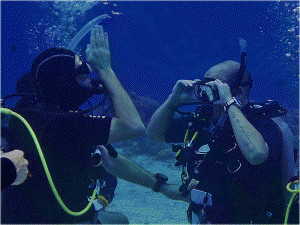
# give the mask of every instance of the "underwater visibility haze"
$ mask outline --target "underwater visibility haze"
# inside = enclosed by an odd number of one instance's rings
[[[134,2],[72,1],[18,2],[1,1],[1,7],[2,81],[2,94],[6,95],[13,92],[16,79],[29,69],[34,58],[45,49],[56,46],[67,47],[70,41],[87,22],[103,14],[112,15],[112,20],[108,23],[103,25],[109,36],[110,46],[113,66],[127,90],[135,92],[139,95],[144,95],[163,102],[178,79],[189,79],[202,78],[205,72],[212,66],[222,61],[231,59],[240,62],[238,40],[239,36],[247,41],[247,51],[248,57],[247,68],[251,73],[254,79],[254,85],[251,96],[254,101],[262,101],[271,98],[291,107],[298,103],[299,75],[298,62],[299,24],[299,3],[290,1],[262,2],[208,2],[204,1],[182,2]],[[84,56],[86,47],[90,35],[86,35],[76,50]]]
[[[241,58],[239,42],[239,37],[247,40],[247,70],[251,73],[253,80],[253,87],[250,94],[250,101],[261,102],[270,99],[277,101],[291,113],[288,118],[296,139],[299,141],[299,121],[298,117],[299,97],[299,19],[300,6],[298,1],[154,1],[129,1],[1,1],[1,96],[14,93],[17,79],[30,69],[32,63],[37,55],[48,48],[61,46],[66,48],[77,33],[90,21],[102,15],[107,14],[112,18],[101,23],[108,35],[113,69],[127,91],[138,99],[147,99],[148,103],[159,104],[164,103],[178,79],[202,79],[206,71],[211,67],[225,60],[232,60],[240,62]],[[90,39],[89,31],[73,50],[85,57],[85,51]],[[151,216],[147,219],[143,220],[128,212],[124,215],[129,217],[131,222],[138,223],[153,222]],[[152,201],[150,194],[145,197],[145,207],[141,205],[141,210],[147,211],[147,202]],[[158,215],[160,223],[175,223],[173,219],[165,220]],[[147,122],[151,116],[146,112],[141,112]],[[176,223],[188,223],[183,217]],[[145,139],[142,144],[152,146]],[[171,203],[174,208],[180,204]],[[132,148],[132,143],[126,143]],[[139,147],[144,148],[140,142]],[[120,202],[120,211],[122,206]]]

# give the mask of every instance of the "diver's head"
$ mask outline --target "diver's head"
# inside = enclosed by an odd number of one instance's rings
[[[240,102],[241,102],[242,106],[246,105],[248,102],[249,93],[252,86],[252,80],[248,71],[245,71],[240,80],[239,77],[240,63],[235,61],[229,60],[220,63],[212,67],[205,73],[204,78],[204,82],[212,81],[218,79],[222,82],[228,84],[231,90],[232,96],[237,97]],[[215,119],[219,118],[223,111],[223,105],[220,100],[218,100],[213,102],[214,108],[214,112],[213,114]]]
[[[242,78],[240,82],[238,78],[239,74],[240,67],[240,63],[231,60],[227,60],[227,61],[222,62],[212,67],[205,73],[204,77],[204,81],[210,81],[218,79],[222,82],[228,84],[231,90],[232,95],[234,96],[243,95],[248,98],[250,90],[252,86],[252,80],[248,71],[246,69],[245,71]]]
[[[82,60],[80,56],[76,55],[73,51],[61,48],[52,48],[46,50],[36,57],[31,68],[31,73],[36,90],[38,99],[56,106],[60,107],[64,110],[75,110],[89,98],[93,95],[91,81],[90,77],[88,75],[90,72],[90,66]]]

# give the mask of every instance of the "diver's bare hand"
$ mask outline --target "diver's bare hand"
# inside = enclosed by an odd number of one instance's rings
[[[182,196],[180,190],[179,192],[179,187],[178,185],[170,184],[166,184],[161,186],[160,192],[170,199],[174,200],[178,200],[187,202],[189,203],[190,201],[191,200],[186,197],[184,197]]]
[[[108,37],[107,33],[104,33],[102,26],[101,26],[96,25],[91,31],[90,44],[87,45],[86,53],[87,61],[93,66],[97,68],[99,72],[111,70],[111,63],[109,46]]]
[[[109,155],[108,151],[105,146],[101,145],[98,145],[97,148],[101,153],[101,161],[102,165],[106,168],[113,169],[114,166],[112,157]]]
[[[232,94],[229,85],[226,83],[221,82],[219,79],[216,79],[205,84],[210,85],[213,87],[217,87],[218,89],[219,94],[221,102],[223,105],[229,100],[232,98]]]
[[[180,105],[181,104],[191,100],[197,100],[197,98],[194,93],[195,88],[195,84],[196,84],[201,81],[198,79],[194,79],[196,80],[178,80],[172,91],[172,94],[170,95],[172,103],[173,106],[175,107]]]

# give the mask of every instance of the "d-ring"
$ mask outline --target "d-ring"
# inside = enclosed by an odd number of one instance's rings
[[[226,153],[228,153],[235,149],[237,146],[237,144],[235,143],[233,148],[229,149]]]
[[[229,167],[227,164],[227,170],[231,173],[233,173],[232,174],[237,172],[241,167],[242,164],[241,164],[240,160],[237,160],[240,165],[239,166],[236,170],[232,172]]]

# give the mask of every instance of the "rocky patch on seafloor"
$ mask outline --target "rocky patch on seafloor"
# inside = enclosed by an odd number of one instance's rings
[[[122,149],[122,154],[128,157],[133,157],[139,155],[143,155],[155,158],[157,160],[165,161],[169,160],[174,159],[176,153],[172,152],[171,145],[162,142],[158,143],[154,142],[149,139],[145,137],[141,137],[143,138],[136,139],[133,141],[125,141],[113,144],[114,147],[118,149]]]

